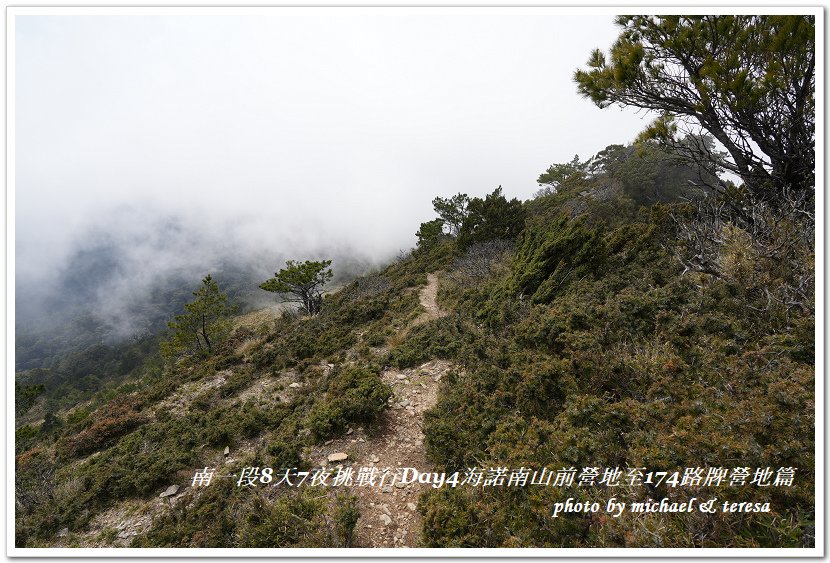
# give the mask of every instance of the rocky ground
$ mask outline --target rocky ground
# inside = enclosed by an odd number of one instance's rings
[[[436,360],[412,369],[403,370],[389,369],[382,374],[383,380],[394,389],[390,408],[369,435],[363,428],[350,429],[351,433],[344,437],[314,448],[310,457],[313,462],[335,469],[338,465],[351,466],[355,474],[363,467],[377,467],[380,472],[389,469],[389,475],[382,486],[353,486],[347,490],[358,498],[358,507],[361,514],[355,534],[355,547],[413,547],[418,545],[421,522],[416,507],[419,494],[430,485],[415,483],[404,485],[400,483],[391,484],[393,475],[399,474],[399,468],[414,468],[421,472],[431,470],[425,456],[423,425],[424,412],[435,404],[439,383],[450,366],[448,362]],[[328,461],[329,455],[343,453],[349,456],[344,462],[334,463]]]
[[[377,467],[379,471],[389,470],[389,476],[382,486],[353,486],[348,490],[357,497],[361,515],[355,533],[355,547],[414,547],[418,545],[422,519],[417,511],[417,501],[422,491],[431,485],[415,483],[404,485],[400,483],[386,484],[391,476],[400,473],[399,468],[414,468],[422,472],[431,470],[425,456],[423,424],[425,412],[435,404],[440,380],[452,366],[447,361],[433,360],[415,368],[402,370],[388,369],[382,373],[382,379],[394,389],[389,408],[370,435],[362,428],[351,429],[346,436],[317,447],[311,452],[310,459],[318,464],[332,466],[328,459],[331,454],[344,453],[349,457],[339,464],[352,467],[355,474],[363,467]],[[437,304],[438,276],[433,273],[428,275],[428,282],[418,295],[424,311],[406,330],[416,325],[446,315]]]

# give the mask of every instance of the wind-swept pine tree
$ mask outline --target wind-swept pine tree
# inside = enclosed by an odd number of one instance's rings
[[[275,273],[275,277],[264,282],[258,287],[267,291],[281,294],[286,301],[299,303],[301,307],[301,312],[313,316],[320,312],[322,305],[322,298],[323,286],[332,278],[333,274],[330,268],[331,260],[297,262],[289,259],[286,263],[286,267]]]

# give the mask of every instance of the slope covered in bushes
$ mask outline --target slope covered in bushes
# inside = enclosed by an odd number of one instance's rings
[[[190,488],[170,507],[153,502],[169,483],[187,483],[195,469],[221,462],[230,473],[247,466],[310,467],[309,449],[364,425],[372,433],[390,402],[390,389],[379,376],[385,368],[405,369],[439,358],[455,366],[439,384],[437,405],[425,414],[425,450],[436,471],[463,472],[475,467],[623,470],[683,471],[687,467],[795,468],[794,486],[619,486],[503,487],[447,486],[422,495],[417,506],[423,518],[421,545],[483,547],[807,546],[814,542],[814,311],[801,294],[812,295],[811,224],[760,204],[755,211],[774,227],[759,232],[738,221],[717,223],[720,238],[706,249],[717,273],[690,269],[688,232],[703,232],[713,224],[704,207],[684,202],[687,177],[672,164],[653,158],[651,180],[641,195],[624,162],[571,178],[529,202],[508,201],[498,189],[485,198],[458,197],[438,209],[440,217],[421,226],[418,248],[383,270],[359,278],[325,298],[320,314],[309,318],[291,314],[256,324],[240,322],[213,354],[168,361],[150,352],[122,386],[64,405],[42,421],[20,422],[16,442],[16,542],[18,546],[115,545],[183,547],[348,546],[361,517],[351,496],[287,489],[240,490],[227,480],[205,489]],[[736,502],[770,502],[770,513],[733,514],[665,513],[611,518],[604,514],[564,514],[552,519],[551,506],[570,497],[604,503],[611,494],[628,503],[667,497],[678,502],[709,496]],[[144,503],[147,523],[126,541],[101,522],[131,503]],[[437,271],[442,317],[424,319],[417,290]],[[457,230],[442,228],[454,204],[461,215]],[[27,410],[43,390],[32,388],[25,401]],[[636,152],[616,150],[619,158],[636,158]]]

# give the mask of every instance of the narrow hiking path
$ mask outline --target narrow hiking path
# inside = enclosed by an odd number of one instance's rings
[[[435,405],[441,380],[454,366],[446,360],[433,360],[409,369],[388,368],[380,376],[394,390],[388,408],[370,428],[355,426],[344,436],[307,450],[307,459],[315,466],[325,465],[336,470],[338,463],[327,462],[328,454],[346,452],[349,458],[342,465],[352,467],[355,477],[360,468],[373,466],[382,471],[390,469],[387,484],[400,467],[410,467],[422,471],[431,471],[424,449],[424,413]],[[360,514],[354,536],[354,547],[415,547],[419,545],[422,520],[417,510],[418,497],[431,485],[414,483],[406,486],[350,486],[341,490],[357,497]],[[60,532],[51,547],[127,547],[134,537],[148,531],[155,520],[180,504],[190,505],[198,497],[199,491],[189,486],[186,471],[170,480],[182,487],[177,495],[167,498],[126,499],[95,515],[85,530],[73,533],[71,538]],[[208,378],[187,383],[153,408],[153,413],[163,407],[175,414],[185,413],[196,396],[223,383],[231,374],[231,370],[223,370]],[[269,396],[289,404],[295,391],[288,383],[295,381],[296,374],[287,369],[278,382],[270,377],[261,377],[225,401],[237,402],[251,396]],[[398,334],[402,338],[412,327],[446,315],[437,304],[438,276],[432,273],[427,276],[427,284],[419,290],[419,299],[424,311]],[[238,443],[227,458],[218,452],[212,467],[222,467],[236,458],[264,446],[262,437]],[[244,320],[256,326],[275,315],[271,310],[248,315]],[[241,343],[238,352],[242,353],[261,338],[253,335],[249,341]]]
[[[369,434],[362,428],[353,428],[350,434],[316,448],[311,461],[333,466],[325,460],[330,453],[345,452],[349,457],[345,463],[350,465],[356,475],[361,467],[377,467],[380,472],[389,469],[389,480],[400,468],[409,467],[428,472],[432,468],[427,461],[424,446],[424,412],[435,405],[440,381],[452,365],[445,360],[433,360],[417,367],[403,370],[389,368],[381,374],[382,378],[393,390],[389,408]],[[420,543],[421,517],[417,510],[418,496],[431,485],[415,483],[404,485],[399,483],[394,485],[376,486],[351,486],[348,491],[357,497],[361,516],[355,530],[355,547],[416,547]],[[437,304],[438,276],[431,272],[427,285],[420,290],[419,299],[425,311],[411,325],[416,325],[446,315]]]
[[[436,273],[430,273],[427,277],[427,285],[419,292],[419,299],[420,303],[424,308],[426,312],[419,317],[424,322],[446,316],[447,313],[440,308],[437,302],[438,286],[438,277]]]

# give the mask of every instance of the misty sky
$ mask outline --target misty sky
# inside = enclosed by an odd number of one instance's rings
[[[518,15],[514,12],[446,14],[376,10],[320,9],[301,13],[276,10],[264,16],[16,16],[15,28],[16,265],[18,280],[38,278],[62,264],[74,242],[92,228],[116,241],[157,238],[154,220],[174,216],[192,240],[230,252],[275,247],[299,253],[334,245],[354,247],[367,256],[384,257],[413,246],[419,223],[433,218],[431,198],[461,192],[482,196],[501,184],[507,196],[528,199],[538,187],[535,178],[551,164],[594,154],[609,144],[630,142],[645,125],[647,117],[613,108],[602,111],[578,95],[571,76],[595,47],[608,48],[617,35],[612,16]],[[198,262],[200,251],[196,249],[180,259]]]

